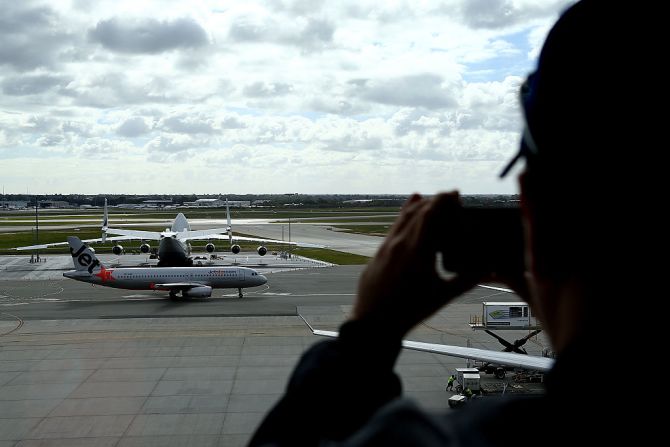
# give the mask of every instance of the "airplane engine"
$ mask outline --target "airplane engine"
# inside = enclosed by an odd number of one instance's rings
[[[241,250],[240,246],[238,245],[233,245],[231,248],[231,252],[234,254],[239,254]]]
[[[259,246],[257,249],[258,254],[261,256],[262,256],[266,255],[267,251],[267,248],[263,246]]]
[[[216,248],[214,244],[212,243],[208,243],[207,245],[206,243],[205,249],[208,253],[212,253],[214,252]]]
[[[124,251],[123,247],[120,245],[114,245],[112,248],[112,252],[116,255],[121,255]]]
[[[146,244],[141,244],[139,248],[141,253],[142,253],[146,254],[150,252],[151,248],[150,245],[145,243]]]
[[[183,297],[210,297],[212,293],[212,287],[208,286],[200,286],[194,287],[183,291]]]

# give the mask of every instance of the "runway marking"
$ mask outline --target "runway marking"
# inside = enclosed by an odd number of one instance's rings
[[[3,336],[8,335],[16,331],[22,327],[24,323],[24,321],[19,317],[15,315],[7,313],[0,313],[3,315],[7,315],[14,318],[18,321],[18,323],[16,327],[6,332],[2,333],[0,333],[0,336]]]
[[[63,287],[59,287],[56,291],[44,293],[40,295],[25,297],[13,295],[0,295],[0,298],[20,299],[39,300],[45,300],[49,298],[43,298],[52,295],[58,295],[63,293],[64,292],[64,288]],[[2,292],[5,293],[7,292]]]

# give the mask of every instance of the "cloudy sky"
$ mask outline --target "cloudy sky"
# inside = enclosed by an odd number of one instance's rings
[[[465,193],[515,193],[515,179],[498,180],[497,174],[517,148],[521,121],[517,100],[517,88],[534,64],[546,32],[569,2],[562,0],[514,0],[370,1],[362,0],[174,1],[0,0],[0,182],[6,193],[411,193],[458,189]]]

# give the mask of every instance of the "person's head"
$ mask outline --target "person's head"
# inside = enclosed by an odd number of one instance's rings
[[[622,265],[624,249],[632,241],[628,234],[631,222],[626,216],[625,203],[620,203],[622,189],[627,188],[625,180],[643,165],[639,160],[631,160],[630,153],[641,132],[639,110],[635,108],[640,94],[638,67],[634,63],[637,49],[632,43],[643,39],[637,32],[642,26],[632,4],[623,8],[623,3],[584,0],[569,8],[555,24],[545,41],[539,58],[537,70],[529,77],[521,92],[521,101],[526,125],[519,155],[511,163],[523,157],[527,166],[520,177],[523,212],[526,219],[526,234],[527,268],[535,279],[550,284],[550,290],[559,291],[562,285],[578,284],[585,289],[591,289]],[[540,312],[545,318],[561,304],[541,296]],[[598,303],[584,301],[584,312],[589,313]],[[618,234],[622,240],[612,241],[612,233]]]

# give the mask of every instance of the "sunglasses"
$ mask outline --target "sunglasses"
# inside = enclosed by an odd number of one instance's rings
[[[520,144],[520,148],[516,155],[511,159],[499,175],[500,179],[506,176],[519,159],[523,157],[527,159],[532,156],[537,155],[538,151],[537,146],[529,128],[527,115],[529,106],[533,100],[533,88],[535,84],[537,75],[534,71],[526,79],[521,86],[519,94],[521,103],[523,110],[524,124],[524,128]]]

